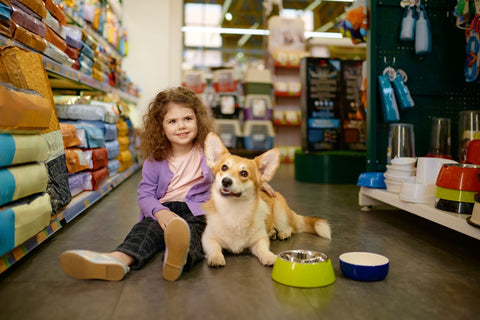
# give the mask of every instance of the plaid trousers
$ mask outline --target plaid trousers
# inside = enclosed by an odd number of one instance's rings
[[[133,271],[139,269],[143,266],[154,256],[159,252],[165,250],[164,232],[160,226],[157,220],[150,218],[146,218],[134,225],[122,244],[117,247],[115,251],[120,251],[129,255],[136,259],[130,267]],[[184,267],[184,271],[188,270],[196,263],[204,259],[204,254],[201,242],[201,237],[206,225],[206,216],[194,216],[188,207],[185,202],[167,202],[162,204],[185,220],[189,226],[191,237],[187,261]]]

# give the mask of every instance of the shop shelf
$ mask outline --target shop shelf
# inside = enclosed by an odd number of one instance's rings
[[[421,204],[406,202],[399,199],[399,195],[394,193],[389,192],[384,189],[378,189],[363,187],[361,187],[359,193],[359,205],[367,210],[371,207],[386,204],[400,209],[416,215],[441,225],[477,239],[480,239],[480,228],[476,228],[468,224],[466,220],[467,215],[461,215],[437,209],[433,205],[425,204]]]
[[[135,164],[126,170],[112,177],[96,191],[85,191],[75,196],[67,207],[52,217],[49,225],[43,230],[36,235],[14,249],[0,257],[0,274],[4,272],[50,237],[64,226],[82,213],[92,205],[107,194],[134,173],[141,167],[137,164]]]

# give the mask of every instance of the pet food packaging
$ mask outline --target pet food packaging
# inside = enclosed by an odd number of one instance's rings
[[[44,0],[45,5],[46,9],[50,12],[52,16],[56,18],[62,26],[66,25],[66,16],[64,12],[60,7],[60,6],[53,2],[53,0]]]
[[[45,38],[46,40],[57,47],[60,51],[65,52],[67,45],[66,41],[64,40],[56,33],[51,28],[47,26],[47,30]]]
[[[77,146],[80,146],[81,142],[77,135],[77,131],[76,127],[72,124],[64,123],[60,123],[60,127],[62,135],[64,146],[66,148]]]
[[[13,46],[0,47],[0,81],[10,83],[19,88],[26,89],[31,89],[37,91],[40,95],[46,99],[50,108],[50,122],[48,128],[42,132],[52,132],[60,129],[55,107],[53,100],[53,96],[48,76],[42,63],[42,55],[32,52],[28,50]],[[43,45],[42,52],[46,46],[45,40],[39,39]]]
[[[117,140],[113,140],[111,141],[106,141],[105,143],[105,147],[107,150],[108,155],[109,163],[114,159],[119,156],[120,152],[120,148],[119,141]]]
[[[47,100],[34,90],[22,89],[17,88],[7,83],[0,83],[0,131],[14,133],[29,133],[31,134],[43,131],[49,127],[51,114],[50,106]]]
[[[44,163],[36,162],[38,163],[8,167],[0,169],[0,205],[2,205],[36,193],[42,193],[46,191],[48,179],[47,169]]]
[[[97,170],[101,168],[106,167],[108,163],[108,153],[106,147],[101,147],[103,148],[96,148],[84,150],[83,151],[86,157],[87,162],[90,170]]]
[[[102,105],[90,104],[79,103],[75,104],[57,104],[56,107],[59,119],[82,120],[97,120],[104,121],[105,117],[105,109]]]
[[[64,28],[55,17],[54,18],[50,12],[47,12],[47,17],[42,21],[49,27],[57,34],[63,39],[65,39],[66,35],[66,30],[65,32]]]
[[[74,64],[74,60],[69,57],[66,53],[60,50],[60,49],[49,42],[47,42],[47,45],[44,54],[53,60],[59,63],[67,66],[70,67]]]
[[[78,148],[67,148],[66,150],[65,148],[66,166],[67,164],[68,173],[70,174],[89,169],[89,163],[88,163],[86,155],[82,149]]]
[[[44,135],[38,134],[20,135],[0,134],[0,167],[38,161],[45,161],[48,157],[48,147]]]
[[[91,186],[91,173],[89,172],[77,172],[79,173],[72,174],[68,176],[69,189],[71,193],[72,197],[73,197],[86,190]]]
[[[27,7],[42,18],[43,19],[47,18],[46,17],[47,11],[44,1],[40,0],[11,0],[12,4],[14,4],[18,6],[18,2],[19,2]]]
[[[17,24],[15,24],[15,30],[13,38],[18,41],[31,48],[39,52],[43,52],[44,51],[46,47],[46,43],[44,39],[40,36],[34,33],[29,31]]]
[[[46,34],[46,27],[44,23],[40,20],[29,14],[25,12],[18,7],[12,4],[12,11],[11,18],[15,23],[32,32],[44,38]]]
[[[45,193],[41,195],[23,198],[8,205],[0,208],[0,256],[20,245],[38,233],[49,225],[52,209],[50,203],[50,199],[49,194]]]
[[[397,103],[394,91],[390,82],[390,78],[389,78],[388,74],[378,76],[381,102],[382,106],[384,121],[387,123],[394,122],[398,122],[400,119]]]

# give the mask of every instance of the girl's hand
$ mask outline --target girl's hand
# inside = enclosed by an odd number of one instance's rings
[[[261,190],[265,191],[270,197],[276,197],[276,193],[274,189],[266,182],[263,182],[261,186]]]
[[[171,211],[167,210],[161,210],[156,212],[155,211],[154,215],[157,220],[163,231],[165,231],[166,227],[170,220],[176,217],[178,217],[178,215]]]

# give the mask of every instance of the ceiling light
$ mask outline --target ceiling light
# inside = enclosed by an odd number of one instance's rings
[[[231,21],[233,17],[231,13],[229,12],[228,11],[225,15],[225,19],[228,21]]]
[[[191,32],[210,33],[229,34],[252,35],[259,35],[263,36],[271,34],[269,30],[261,29],[230,28],[210,27],[194,26],[183,26],[181,29],[182,32]],[[342,38],[342,33],[324,32],[304,32],[305,38]]]

